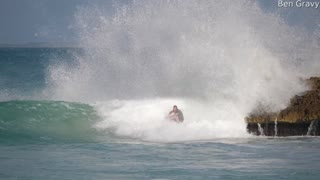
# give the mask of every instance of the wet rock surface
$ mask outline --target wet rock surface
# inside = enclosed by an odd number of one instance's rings
[[[297,95],[292,98],[287,108],[283,109],[279,112],[268,112],[262,108],[259,108],[252,113],[245,119],[247,123],[247,131],[252,134],[259,135],[263,134],[267,136],[293,136],[310,135],[319,136],[320,134],[319,120],[320,120],[320,77],[311,77],[305,81],[310,88],[311,89],[299,95]],[[259,130],[259,124],[261,128]],[[263,132],[260,132],[262,128]]]

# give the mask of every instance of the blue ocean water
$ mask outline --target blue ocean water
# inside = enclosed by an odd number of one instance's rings
[[[83,143],[40,143],[0,146],[0,163],[1,169],[0,173],[1,179],[121,179],[302,179],[318,179],[319,173],[319,156],[317,152],[319,148],[319,138],[277,138],[273,139],[259,138],[257,139],[217,139],[210,142],[159,143],[151,143],[135,141]]]
[[[42,89],[46,86],[46,76],[45,74],[50,63],[51,64],[58,63],[66,59],[69,60],[65,62],[71,63],[75,52],[79,52],[80,54],[81,49],[67,48],[69,49],[63,48],[1,48],[0,51],[1,62],[0,71],[0,97],[4,98],[8,98],[8,94],[12,97],[14,96],[17,98],[24,96],[30,96],[36,93]],[[54,62],[49,61],[54,58]],[[37,93],[36,96],[40,96]],[[7,97],[4,96],[6,93]]]
[[[291,179],[319,179],[320,171],[320,156],[318,152],[320,147],[320,139],[316,137],[256,137],[252,136],[228,137],[210,137],[187,140],[179,137],[169,141],[159,139],[153,140],[153,134],[165,137],[162,129],[155,128],[150,136],[149,131],[142,131],[140,126],[134,127],[139,135],[132,136],[129,130],[113,126],[101,130],[96,125],[105,119],[98,111],[94,103],[76,102],[71,102],[49,98],[40,93],[48,86],[46,76],[49,66],[57,62],[68,63],[74,63],[74,54],[81,53],[80,49],[43,49],[39,48],[31,49],[6,49],[0,49],[0,162],[0,179]],[[169,128],[175,128],[180,131],[182,127],[190,128],[197,125],[186,122],[186,126],[175,125]],[[117,126],[125,126],[129,124],[121,124]]]

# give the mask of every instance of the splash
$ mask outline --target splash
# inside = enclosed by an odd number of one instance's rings
[[[308,43],[312,38],[299,29],[290,27],[276,14],[265,13],[254,1],[178,1],[134,1],[124,6],[115,6],[115,13],[111,15],[107,14],[104,8],[95,6],[79,8],[76,18],[76,25],[79,35],[79,40],[85,51],[84,55],[79,57],[77,65],[71,66],[63,64],[54,65],[49,68],[48,80],[53,98],[74,101],[100,102],[96,106],[101,115],[105,117],[105,122],[99,125],[105,128],[115,128],[118,134],[132,136],[147,139],[204,139],[223,136],[240,137],[245,136],[244,117],[260,102],[270,105],[274,111],[285,107],[289,99],[293,95],[305,90],[299,79],[312,73],[306,69],[319,58],[318,45],[314,43]],[[179,126],[166,123],[163,118],[173,103],[183,107],[186,118],[185,124]],[[116,108],[111,108],[110,104],[119,98],[122,105]]]
[[[94,104],[97,108],[97,112],[101,115],[104,120],[95,125],[98,130],[107,132],[113,129],[116,134],[118,135],[151,141],[171,142],[176,141],[205,140],[209,140],[217,138],[242,137],[248,137],[244,123],[237,124],[237,119],[241,118],[241,114],[238,112],[232,112],[228,115],[224,113],[224,107],[218,107],[214,109],[204,103],[200,103],[196,101],[188,99],[161,99],[120,101],[118,100],[107,102]],[[165,118],[170,110],[172,104],[179,104],[179,108],[183,111],[185,117],[187,117],[183,123],[174,123]]]

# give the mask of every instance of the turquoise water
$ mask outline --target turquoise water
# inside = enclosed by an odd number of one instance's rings
[[[320,158],[318,154],[319,144],[319,138],[281,138],[271,139],[262,138],[258,139],[217,139],[210,142],[159,143],[150,143],[131,140],[115,142],[75,143],[40,143],[0,146],[0,178],[5,179],[124,179],[302,179],[318,179],[319,173]]]
[[[135,118],[129,110],[139,108],[139,104],[126,104],[126,109],[120,109],[121,102],[115,101],[114,106],[104,105],[109,111],[101,111],[101,104],[93,102],[73,102],[53,99],[40,93],[48,86],[46,75],[48,67],[55,63],[60,62],[70,64],[74,63],[74,54],[81,53],[80,49],[0,49],[0,174],[0,179],[291,179],[318,179],[320,172],[320,156],[318,152],[320,148],[320,139],[316,137],[272,137],[268,138],[264,137],[243,136],[225,137],[206,136],[199,131],[191,131],[183,132],[181,128],[189,129],[200,124],[185,123],[187,125],[168,125],[169,132],[176,136],[172,139],[166,139],[167,129],[163,124],[155,127],[144,124],[138,124],[134,126],[120,118],[115,109],[122,110],[121,114],[126,113],[130,114],[129,122]],[[186,135],[191,133],[197,138],[191,139]],[[181,131],[178,135],[172,132]],[[160,138],[153,138],[156,134]],[[122,122],[117,124],[116,120]],[[131,128],[136,129],[131,132]]]
[[[25,143],[42,142],[57,142],[55,141],[69,142],[84,141],[92,139],[95,132],[91,126],[93,122],[99,119],[91,106],[83,104],[49,101],[16,101],[0,102],[0,142],[5,143]]]

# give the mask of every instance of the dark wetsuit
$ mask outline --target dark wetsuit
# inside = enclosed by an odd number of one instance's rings
[[[177,114],[179,121],[182,122],[184,121],[184,117],[182,111],[178,109],[177,110],[175,113],[173,110],[169,112],[169,115],[173,113]]]

